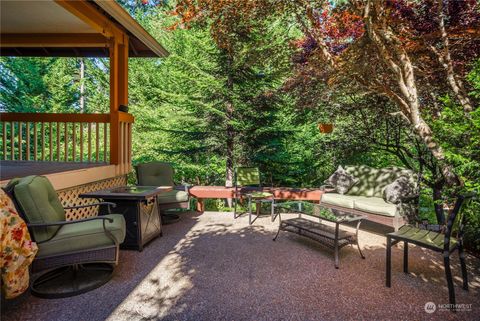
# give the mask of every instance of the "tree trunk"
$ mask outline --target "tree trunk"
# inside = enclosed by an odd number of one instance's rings
[[[441,147],[434,141],[433,136],[431,129],[428,124],[424,121],[422,117],[418,116],[411,120],[414,127],[415,131],[425,144],[437,161],[440,169],[446,182],[450,186],[456,186],[460,185],[459,177],[455,174],[451,165],[447,164],[445,159],[445,155]]]
[[[79,104],[81,113],[84,113],[85,111],[85,86],[84,82],[85,74],[85,69],[84,58],[80,58],[80,95]]]
[[[443,47],[443,53],[437,51],[435,47],[431,46],[432,51],[436,54],[438,58],[440,63],[445,70],[447,74],[447,80],[455,95],[457,99],[463,107],[465,114],[467,114],[473,111],[472,105],[463,85],[463,83],[456,75],[454,70],[449,48],[449,41],[445,26],[445,16],[443,2],[445,0],[438,0],[439,25]]]
[[[226,171],[225,187],[233,187],[234,165],[234,145],[235,133],[234,128],[232,124],[234,116],[234,107],[231,96],[233,95],[234,82],[232,73],[233,59],[228,53],[226,62],[227,66],[227,77],[226,86],[228,91],[227,95],[228,95],[225,103],[226,107]],[[232,199],[227,199],[228,206],[232,208]]]
[[[378,50],[378,56],[389,69],[397,84],[398,88],[393,89],[386,86],[382,86],[378,87],[378,83],[375,83],[376,88],[394,100],[399,106],[401,111],[408,119],[417,135],[421,138],[437,161],[447,184],[451,186],[460,184],[459,180],[451,166],[446,163],[444,153],[441,147],[434,141],[432,131],[430,127],[424,120],[421,115],[419,105],[419,99],[416,84],[413,65],[407,53],[396,35],[389,29],[388,24],[383,24],[377,20],[381,12],[383,4],[379,2],[374,2],[370,0],[366,4],[364,13],[366,30],[370,40],[375,44]]]
[[[432,188],[433,194],[434,207],[438,224],[442,225],[445,224],[445,216],[443,210],[442,198],[442,194],[443,184],[436,183]]]

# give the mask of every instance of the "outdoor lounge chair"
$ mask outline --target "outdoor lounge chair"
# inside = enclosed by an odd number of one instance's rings
[[[260,172],[258,168],[254,167],[238,167],[235,169],[234,182],[235,191],[234,198],[234,216],[235,220],[239,215],[237,215],[237,204],[239,200],[241,201],[246,198],[248,199],[248,207],[249,223],[250,225],[257,219],[260,214],[261,206],[262,203],[271,203],[271,219],[273,223],[275,218],[274,211],[274,197],[272,193],[262,191]],[[256,216],[252,221],[252,202],[256,202]]]
[[[135,166],[138,185],[145,186],[172,186],[175,188],[171,191],[162,193],[158,195],[157,200],[159,213],[161,214],[162,222],[164,224],[172,223],[178,220],[179,216],[175,214],[169,214],[165,213],[165,210],[170,209],[190,209],[190,204],[189,187],[187,184],[177,185],[174,180],[174,169],[169,162],[152,162],[139,164]]]
[[[125,239],[125,221],[123,216],[119,214],[112,214],[71,221],[66,220],[65,209],[74,209],[102,205],[108,206],[116,204],[106,202],[63,208],[56,192],[48,179],[42,176],[29,176],[19,179],[14,179],[5,187],[13,196],[23,218],[26,222],[30,233],[40,249],[32,265],[32,272],[48,270],[39,276],[32,282],[31,289],[34,295],[46,298],[59,298],[72,296],[92,290],[104,284],[109,281],[118,262],[119,245]]]
[[[398,231],[387,234],[386,257],[386,286],[391,288],[391,247],[400,241],[404,243],[403,271],[408,274],[408,244],[411,243],[417,246],[431,250],[443,254],[444,263],[449,295],[450,310],[455,311],[455,295],[453,282],[450,265],[450,255],[457,249],[460,259],[463,282],[463,289],[468,291],[468,282],[466,265],[463,246],[464,210],[472,199],[473,195],[467,196],[458,196],[453,209],[449,212],[447,224],[444,228],[444,231],[433,231],[429,229],[420,228],[410,225],[404,225]],[[456,236],[452,236],[455,232]]]

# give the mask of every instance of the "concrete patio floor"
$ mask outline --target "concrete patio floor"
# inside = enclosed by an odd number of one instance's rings
[[[470,284],[470,292],[462,291],[458,256],[454,256],[452,265],[458,304],[471,305],[471,311],[454,313],[438,310],[431,314],[425,312],[425,303],[448,304],[448,295],[441,256],[412,246],[410,253],[410,276],[402,272],[402,247],[393,247],[392,288],[385,288],[385,237],[361,230],[360,240],[366,259],[362,261],[355,247],[345,247],[340,254],[340,269],[335,270],[331,252],[312,241],[282,231],[276,242],[271,241],[278,227],[278,220],[272,223],[269,217],[261,217],[250,227],[246,216],[234,220],[231,213],[206,212],[202,214],[191,212],[183,214],[181,222],[164,227],[164,236],[153,241],[142,252],[121,251],[120,262],[112,281],[98,289],[72,298],[49,300],[36,298],[27,293],[16,299],[3,304],[1,320],[89,320],[314,320],[477,320],[480,313],[480,261],[472,256],[467,256]]]

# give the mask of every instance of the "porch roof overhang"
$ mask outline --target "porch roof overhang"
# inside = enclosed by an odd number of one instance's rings
[[[55,0],[33,1],[21,1],[1,0],[0,5],[1,18],[0,31],[0,56],[68,57],[109,57],[109,49],[113,38],[121,42],[122,35],[127,35],[128,39],[129,57],[164,57],[168,55],[167,50],[159,43],[115,1],[109,0],[75,1]]]

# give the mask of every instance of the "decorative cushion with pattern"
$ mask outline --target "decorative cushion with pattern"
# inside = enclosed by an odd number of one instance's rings
[[[359,180],[344,170],[340,165],[337,170],[326,180],[326,183],[334,187],[335,191],[340,194],[344,194],[348,192],[352,186],[356,184]]]
[[[36,243],[32,242],[25,222],[18,214],[9,196],[0,187],[0,275],[2,287],[0,290],[5,295],[6,299],[11,299],[16,297],[28,289],[29,283],[29,266],[32,262],[38,250]]]
[[[401,176],[391,183],[386,186],[383,191],[383,198],[387,203],[398,204],[402,201],[403,198],[408,196],[414,193],[414,189],[408,178],[404,176]]]

